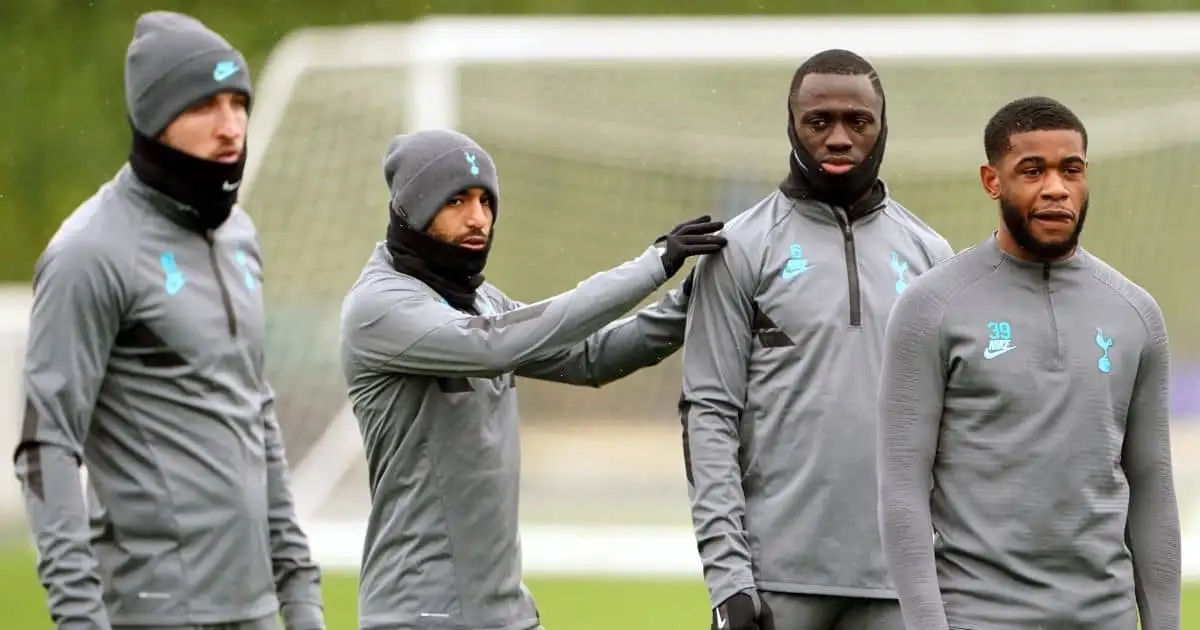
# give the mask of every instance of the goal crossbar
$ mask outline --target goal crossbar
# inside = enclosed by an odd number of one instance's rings
[[[410,23],[308,28],[292,32],[275,47],[258,79],[256,102],[249,129],[250,145],[242,191],[247,196],[297,85],[306,72],[316,69],[405,68],[409,71],[408,129],[457,126],[458,65],[525,62],[608,61],[739,62],[753,60],[799,60],[821,50],[846,46],[847,34],[852,32],[855,51],[872,59],[947,60],[989,59],[1017,61],[1200,56],[1200,13],[1155,13],[1145,14],[841,17],[492,17],[434,16]]]

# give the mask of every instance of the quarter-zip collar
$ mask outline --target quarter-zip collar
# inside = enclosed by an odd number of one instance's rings
[[[1024,290],[1042,294],[1045,306],[1046,327],[1053,342],[1046,370],[1059,371],[1065,368],[1065,349],[1067,343],[1063,340],[1059,301],[1064,299],[1063,294],[1077,291],[1084,283],[1084,278],[1091,266],[1091,255],[1078,246],[1070,257],[1059,261],[1043,262],[1023,260],[1004,251],[1000,246],[995,231],[983,246],[989,261],[998,272],[1004,274],[1005,281]]]
[[[856,228],[874,221],[886,206],[890,197],[887,187],[881,180],[877,180],[872,193],[861,201],[853,220],[845,209],[814,199],[806,199],[784,195],[791,201],[792,207],[798,214],[808,220],[834,227],[842,234],[843,247],[849,298],[848,324],[854,328],[862,326],[862,306],[861,283],[856,239],[855,234]]]
[[[147,201],[151,207],[160,212],[174,223],[189,231],[202,235],[208,235],[211,228],[205,224],[197,210],[157,190],[141,180],[127,163],[118,174],[117,181],[119,185],[127,189],[133,194]]]
[[[1005,252],[1001,247],[998,241],[996,231],[991,236],[983,246],[987,249],[991,262],[998,267],[1002,265],[1010,267],[1014,269],[1026,271],[1033,277],[1040,279],[1048,273],[1082,270],[1088,268],[1091,255],[1078,245],[1071,256],[1062,260],[1049,262],[1031,261],[1022,259]]]
[[[846,210],[814,198],[801,198],[784,196],[790,200],[795,211],[810,220],[833,225],[853,224],[855,226],[873,221],[886,206],[890,198],[890,191],[886,183],[881,180],[877,180],[875,192],[862,201],[864,208],[859,210],[857,217],[852,221]]]

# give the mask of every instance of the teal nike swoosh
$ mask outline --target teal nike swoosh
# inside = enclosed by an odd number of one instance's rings
[[[235,75],[239,70],[236,66],[229,69],[220,69],[213,74],[215,81],[222,81]]]
[[[788,280],[792,279],[806,272],[810,268],[806,266],[796,266],[786,265],[781,274],[782,278]]]

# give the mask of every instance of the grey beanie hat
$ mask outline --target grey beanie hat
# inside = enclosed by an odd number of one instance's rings
[[[497,209],[499,193],[497,173],[491,157],[473,140],[460,132],[444,129],[431,129],[395,136],[388,145],[383,162],[385,180],[390,190],[390,206],[392,213],[402,218],[410,228],[424,231],[446,202],[463,191],[477,186],[491,193],[493,213]]]
[[[243,56],[223,38],[196,19],[183,14],[166,11],[153,11],[141,15],[136,22],[134,36],[128,48],[125,64],[125,93],[128,112],[135,127],[145,136],[158,137],[173,120],[194,103],[225,91],[237,91],[251,97],[251,85],[248,68]]]

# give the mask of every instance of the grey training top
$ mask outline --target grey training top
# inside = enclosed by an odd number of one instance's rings
[[[607,325],[651,294],[666,279],[657,248],[615,269],[592,276],[567,293],[529,305],[517,303],[486,282],[478,289],[475,316],[451,308],[424,283],[394,270],[385,247],[378,246],[344,301],[342,315],[342,355],[345,378],[364,442],[372,497],[358,594],[362,630],[422,630],[433,628],[528,630],[539,626],[535,603],[521,581],[521,552],[518,531],[520,443],[515,376],[596,387],[662,361],[682,344],[685,310],[679,291],[631,317]]]
[[[876,514],[875,430],[878,422],[873,397],[880,373],[883,330],[893,302],[914,278],[953,253],[947,241],[890,198],[869,215],[848,224],[842,211],[821,203],[796,201],[776,192],[726,225],[727,249],[699,262],[690,304],[684,354],[683,423],[693,522],[713,606],[744,589],[874,598],[894,597],[882,552]]]
[[[112,625],[180,626],[250,620],[283,611],[290,628],[322,628],[317,569],[310,559],[307,542],[295,520],[282,441],[273,413],[272,392],[263,377],[262,271],[255,229],[249,217],[238,208],[220,228],[207,234],[187,227],[190,211],[142,184],[127,166],[64,222],[37,262],[24,384],[28,401],[15,460],[39,554],[38,574],[47,588],[50,612],[60,630],[106,630]],[[79,463],[88,466],[89,491],[86,509],[80,489]]]
[[[915,282],[897,303],[887,330],[883,385],[881,389],[880,498],[884,542],[908,627],[921,629],[1026,630],[1053,628],[1132,630],[1139,611],[1145,630],[1178,630],[1180,599],[1180,533],[1169,446],[1167,333],[1159,307],[1149,294],[1082,248],[1062,263],[1027,263],[1003,253],[993,238],[962,253]]]

